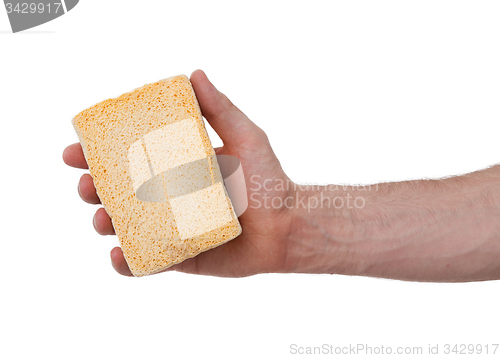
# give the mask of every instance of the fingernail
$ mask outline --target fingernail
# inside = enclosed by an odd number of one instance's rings
[[[95,230],[97,231],[96,219],[96,215],[94,215],[93,220],[93,225]]]

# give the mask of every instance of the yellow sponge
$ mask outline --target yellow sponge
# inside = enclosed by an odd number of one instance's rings
[[[196,97],[188,78],[182,74],[145,86],[114,99],[109,99],[93,106],[77,115],[72,122],[80,140],[99,197],[111,219],[125,257],[134,276],[142,276],[158,272],[237,237],[241,232],[241,227],[225,188],[215,154],[207,134]]]

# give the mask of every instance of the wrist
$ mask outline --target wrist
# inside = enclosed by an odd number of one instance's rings
[[[322,186],[316,185],[294,185],[294,203],[292,212],[291,227],[288,237],[288,272],[301,273],[323,273],[357,275],[363,275],[369,263],[364,255],[363,250],[371,229],[364,221],[363,211],[367,209],[367,193],[377,190],[377,185],[362,187],[331,185]]]

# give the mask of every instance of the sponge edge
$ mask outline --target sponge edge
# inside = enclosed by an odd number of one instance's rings
[[[126,260],[134,276],[142,276],[155,273],[230,241],[241,233],[241,227],[224,185],[215,154],[207,134],[196,97],[188,78],[184,74],[143,86],[114,99],[108,99],[78,114],[72,122],[81,143],[97,193],[112,221]]]

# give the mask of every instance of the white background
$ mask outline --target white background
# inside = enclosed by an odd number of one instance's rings
[[[69,121],[74,115],[97,102],[169,76],[204,69],[215,85],[267,132],[287,174],[298,182],[355,184],[460,174],[498,163],[498,136],[500,113],[500,2],[494,1],[164,1],[84,0],[65,16],[23,33],[11,34],[6,12],[0,7],[0,104],[3,207],[0,255],[1,282],[0,309],[0,357],[176,357],[187,356],[234,357],[290,357],[290,344],[301,346],[367,344],[374,346],[421,346],[463,343],[485,344],[500,343],[498,334],[500,281],[459,284],[416,283],[346,276],[269,274],[240,279],[226,279],[170,273],[137,279],[118,276],[110,265],[109,250],[118,244],[116,236],[100,237],[92,228],[92,216],[97,207],[82,203],[76,191],[77,183],[83,171],[64,166],[61,157],[64,147],[78,140]],[[214,147],[221,141],[210,131]]]

